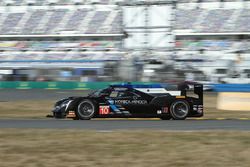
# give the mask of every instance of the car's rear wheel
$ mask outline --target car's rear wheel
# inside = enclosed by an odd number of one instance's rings
[[[183,100],[176,100],[178,101],[174,101],[171,105],[170,109],[170,113],[173,119],[176,120],[185,120],[189,113],[190,107],[187,101]]]
[[[92,101],[88,100],[82,100],[84,101],[80,102],[76,111],[76,113],[77,117],[81,120],[89,120],[94,116],[96,111],[96,107],[94,103]]]

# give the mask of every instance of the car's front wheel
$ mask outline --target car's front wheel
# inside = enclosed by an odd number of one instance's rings
[[[190,107],[187,101],[183,100],[178,100],[174,102],[171,105],[170,109],[170,113],[173,119],[176,120],[183,120],[187,118],[185,117],[187,117],[189,113]]]
[[[77,108],[76,113],[77,117],[81,120],[89,120],[95,115],[96,107],[94,103],[92,101],[88,100],[82,100],[84,101],[80,102]]]

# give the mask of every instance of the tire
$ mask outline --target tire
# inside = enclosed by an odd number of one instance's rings
[[[164,116],[159,119],[163,120],[169,120],[173,118],[169,115],[170,116]]]
[[[96,106],[92,101],[88,100],[82,100],[84,101],[80,102],[77,108],[76,112],[76,116],[81,120],[89,120],[95,115],[96,111]]]
[[[178,101],[174,101],[171,105],[170,109],[170,113],[173,119],[176,120],[185,120],[189,113],[190,109],[190,107],[187,101],[183,100],[176,100]]]

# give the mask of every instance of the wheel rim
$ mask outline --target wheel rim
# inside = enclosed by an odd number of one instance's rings
[[[181,101],[177,102],[173,105],[173,113],[176,117],[180,118],[184,118],[188,113],[189,108],[188,107],[188,106],[185,102]]]
[[[94,108],[93,105],[87,102],[84,102],[80,104],[79,110],[79,114],[83,117],[87,117],[91,116],[94,112]]]

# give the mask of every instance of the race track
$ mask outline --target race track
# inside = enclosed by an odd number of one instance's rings
[[[169,120],[171,121],[153,120],[94,120],[85,121],[65,120],[58,120],[54,119],[40,120],[31,119],[27,120],[13,120],[7,119],[9,120],[0,120],[0,128],[28,128],[51,129],[73,129],[96,130],[101,131],[124,130],[136,130],[140,129],[155,130],[178,131],[190,131],[213,130],[233,130],[250,131],[250,120],[193,120],[177,121]]]

